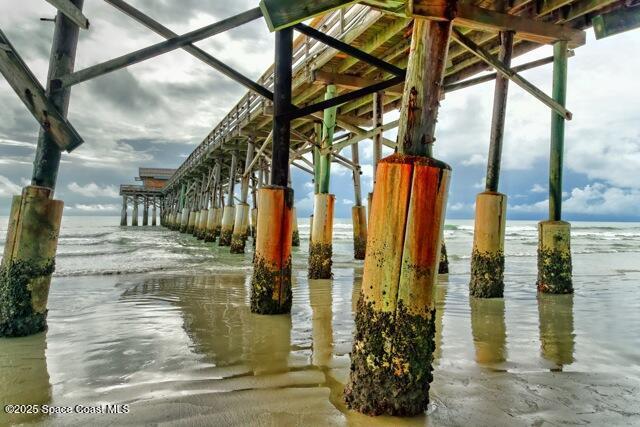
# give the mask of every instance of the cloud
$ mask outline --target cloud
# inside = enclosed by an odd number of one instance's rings
[[[71,182],[67,187],[70,191],[91,198],[102,197],[115,198],[119,197],[119,192],[115,185],[109,185],[102,187],[93,182],[90,183],[83,186],[80,185],[75,182]]]
[[[473,154],[468,159],[461,161],[462,165],[467,166],[484,165],[487,163],[487,159],[485,155],[479,154]]]
[[[547,189],[539,184],[535,183],[533,186],[529,191],[533,193],[544,193],[548,191]]]
[[[574,214],[591,215],[600,215],[629,216],[637,215],[639,211],[640,201],[640,190],[634,189],[626,189],[610,186],[596,182],[597,183],[587,185],[582,188],[574,188],[563,202],[563,212]],[[544,213],[548,211],[548,199],[530,204],[522,204],[508,207],[513,212],[534,213]]]
[[[8,178],[0,174],[0,197],[10,197],[14,195],[18,195],[21,194],[22,188],[18,185],[13,182]]]
[[[346,199],[342,199],[342,204],[347,205],[353,205],[355,201],[348,199],[344,198]]]
[[[120,211],[120,206],[113,204],[74,204],[76,205],[65,207],[66,210],[82,212],[83,213],[111,213]]]

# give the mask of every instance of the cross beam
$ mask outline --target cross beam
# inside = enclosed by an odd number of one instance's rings
[[[133,52],[64,76],[51,82],[58,87],[68,87],[114,71],[118,70],[154,57],[174,50],[232,29],[261,17],[262,13],[258,7],[215,23],[190,32]]]
[[[81,136],[47,96],[45,90],[16,51],[4,33],[0,29],[0,73],[2,74],[24,104],[36,119],[44,130],[50,134],[58,147],[62,150],[70,152],[84,142]]]
[[[496,69],[496,71],[503,75],[555,111],[567,120],[571,120],[572,113],[535,86],[512,69],[506,66],[485,49],[477,45],[470,39],[464,35],[457,29],[453,29],[452,33],[452,37],[466,49]]]
[[[201,49],[191,44],[187,44],[182,48],[186,51],[203,62],[217,70],[226,76],[239,83],[251,90],[268,99],[273,101],[273,94],[270,90],[248,78]],[[105,1],[151,30],[168,39],[178,37],[178,35],[152,18],[122,0],[105,0]]]
[[[51,4],[68,18],[74,23],[81,28],[85,29],[85,30],[89,28],[89,21],[84,15],[81,10],[68,0],[45,0]]]

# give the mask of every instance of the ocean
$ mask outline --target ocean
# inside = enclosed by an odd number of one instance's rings
[[[575,295],[554,296],[538,295],[535,288],[537,236],[536,222],[514,221],[507,222],[505,299],[478,300],[467,297],[474,222],[447,220],[445,231],[451,274],[441,277],[436,288],[437,314],[437,345],[429,414],[404,420],[387,417],[369,418],[346,410],[340,395],[347,380],[353,329],[353,313],[362,275],[362,261],[353,261],[351,220],[335,220],[333,280],[308,280],[306,274],[309,226],[306,218],[298,219],[302,243],[294,252],[293,308],[291,316],[259,316],[249,313],[251,250],[243,256],[229,254],[228,249],[158,227],[118,227],[119,217],[64,217],[49,301],[49,331],[32,337],[0,340],[0,402],[89,408],[105,404],[128,405],[128,414],[35,414],[9,417],[0,410],[0,423],[31,422],[44,425],[175,424],[247,425],[538,425],[551,424],[640,425],[640,223],[601,223],[571,222]],[[6,236],[7,217],[0,218],[0,240]]]

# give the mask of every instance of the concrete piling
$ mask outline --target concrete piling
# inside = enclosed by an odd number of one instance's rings
[[[245,252],[246,241],[248,237],[249,227],[249,218],[250,206],[246,203],[238,203],[235,208],[235,214],[234,223],[232,231],[232,236],[230,244],[230,252],[236,254],[241,254]]]
[[[204,237],[205,242],[213,242],[216,237],[215,233],[216,227],[216,218],[217,208],[212,207],[208,210],[206,227]]]
[[[137,196],[133,196],[133,202],[132,221],[132,226],[138,226],[138,200]]]
[[[294,207],[292,212],[293,220],[292,242],[292,246],[295,247],[299,247],[300,245],[300,240],[298,224],[296,207]]]
[[[13,337],[31,335],[46,330],[47,305],[51,276],[55,269],[55,259],[63,209],[63,201],[52,200],[53,190],[49,188],[36,186],[28,186],[24,188],[21,196],[14,196],[11,207],[9,223],[3,258],[0,268],[0,337]]]
[[[190,210],[188,214],[187,221],[187,225],[185,231],[185,233],[189,234],[193,234],[194,226],[195,228],[196,216],[197,212],[193,210]]]
[[[291,257],[293,198],[293,192],[289,187],[265,186],[259,190],[258,224],[270,224],[269,227],[258,226],[251,297],[251,312],[261,314],[281,314],[290,312],[292,299],[291,286]]]
[[[365,260],[367,237],[367,218],[366,207],[362,206],[353,206],[352,211],[353,230],[354,246],[354,258],[358,260]]]
[[[235,219],[235,206],[225,206],[222,213],[221,227],[220,230],[219,246],[230,246],[233,234],[234,225]]]
[[[314,214],[312,236],[310,243],[309,254],[309,262],[308,277],[311,279],[329,279],[333,276],[331,271],[332,261],[333,216],[335,200],[335,196],[331,194],[325,194],[321,193],[315,195],[314,202]]]
[[[199,240],[203,240],[205,238],[206,228],[208,220],[209,215],[207,214],[209,213],[208,209],[202,209],[199,213],[199,219],[198,223],[196,236]]]
[[[502,298],[504,289],[504,247],[507,199],[504,194],[493,192],[483,192],[476,197],[476,206],[474,236],[471,264],[470,295],[479,298]]]
[[[188,225],[190,213],[189,207],[184,206],[181,212],[180,219],[180,227],[179,231],[182,233],[186,233]]]
[[[543,221],[538,224],[539,241],[538,250],[538,269],[537,288],[539,292],[558,294],[564,294],[573,293],[572,274],[572,260],[570,242],[570,232],[571,228],[570,223],[562,221]]]

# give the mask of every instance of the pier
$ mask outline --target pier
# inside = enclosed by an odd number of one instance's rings
[[[452,169],[445,160],[433,158],[433,144],[448,144],[435,138],[439,108],[450,92],[493,81],[495,86],[485,188],[477,197],[469,293],[475,299],[471,306],[474,334],[484,320],[483,299],[498,299],[488,308],[502,313],[496,327],[504,332],[504,250],[507,196],[499,191],[501,166],[509,85],[517,85],[530,96],[530,101],[545,104],[551,117],[549,152],[549,215],[539,226],[536,288],[543,308],[551,305],[548,295],[573,293],[571,225],[562,218],[562,204],[565,131],[570,133],[571,107],[565,101],[571,77],[569,61],[586,42],[585,31],[593,26],[597,39],[640,27],[640,7],[625,0],[476,1],[426,0],[347,1],[343,0],[263,0],[258,7],[180,36],[123,0],[104,1],[166,40],[114,59],[75,71],[77,38],[92,28],[82,11],[83,0],[56,0],[57,14],[48,81],[39,84],[4,33],[0,32],[0,72],[41,126],[31,184],[14,197],[0,276],[0,337],[28,336],[46,330],[47,301],[63,210],[63,201],[53,199],[62,152],[78,149],[84,142],[66,114],[73,86],[179,48],[247,88],[247,92],[176,169],[140,167],[137,185],[122,184],[121,227],[160,226],[192,236],[238,257],[254,252],[249,300],[251,313],[269,316],[290,314],[293,302],[292,249],[300,244],[294,193],[291,184],[291,168],[303,171],[315,188],[307,271],[310,281],[333,278],[334,195],[331,191],[332,164],[349,169],[353,186],[353,259],[363,261],[363,277],[357,303],[349,379],[343,394],[346,407],[366,415],[416,416],[427,411],[437,339],[437,276],[449,271],[443,232]],[[256,20],[263,20],[275,36],[275,62],[254,82],[193,44],[199,41]],[[360,150],[368,143],[373,149],[374,191],[362,195]],[[549,95],[521,75],[527,70],[548,65],[553,66],[553,90]],[[512,67],[512,60],[544,45],[553,45],[553,56]],[[385,114],[399,110],[399,120],[385,121]],[[383,133],[397,128],[397,140],[388,140]],[[547,324],[547,309],[540,309],[541,324]],[[478,359],[496,359],[478,349]],[[382,157],[382,147],[393,149],[393,155]]]

